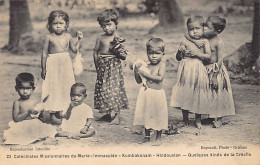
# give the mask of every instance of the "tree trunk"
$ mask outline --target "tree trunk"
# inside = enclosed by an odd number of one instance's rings
[[[175,26],[183,25],[184,21],[184,18],[182,13],[181,10],[176,2],[176,0],[159,0],[160,9],[159,10],[159,24],[154,27],[149,31],[152,32],[156,31],[156,29],[161,28],[167,28]]]
[[[258,59],[259,57],[259,45],[260,47],[259,42],[260,32],[260,28],[259,23],[260,25],[259,16],[259,12],[260,14],[259,7],[259,0],[255,0],[254,7],[254,22],[253,33],[251,47],[251,52],[254,59],[252,60],[254,61]]]
[[[228,69],[228,70],[232,71],[234,75],[231,75],[231,78],[238,80],[238,82],[249,83],[253,84],[260,85],[260,69],[259,48],[259,18],[259,1],[255,0],[254,7],[254,23],[252,41],[251,43],[247,43],[243,45],[237,50],[228,57],[226,58],[224,62]]]
[[[19,47],[19,43],[21,36],[23,33],[32,31],[32,27],[29,10],[27,0],[10,0],[10,9],[9,7],[10,14],[10,18],[9,23],[10,27],[9,34],[9,41],[7,46],[6,47],[7,49],[11,51],[15,50]]]

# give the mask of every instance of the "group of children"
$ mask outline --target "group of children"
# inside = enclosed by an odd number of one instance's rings
[[[48,138],[52,142],[56,136],[78,139],[95,135],[95,129],[90,125],[93,114],[92,109],[83,102],[87,95],[85,86],[81,83],[75,83],[73,68],[69,51],[78,52],[80,41],[83,37],[82,32],[78,32],[76,43],[67,30],[69,23],[69,16],[65,11],[55,10],[48,17],[48,28],[50,32],[45,41],[41,61],[42,71],[41,76],[43,80],[42,91],[42,101],[40,102],[32,96],[34,89],[34,76],[29,73],[22,73],[17,76],[15,88],[21,98],[14,101],[12,114],[14,122],[9,123],[10,128],[4,132],[5,144],[28,144],[43,138]],[[177,74],[177,81],[175,86],[173,87],[170,106],[182,109],[184,125],[189,125],[188,113],[196,113],[195,121],[197,128],[201,129],[201,115],[206,114],[215,119],[213,123],[215,127],[221,127],[222,116],[235,115],[235,110],[229,78],[223,62],[223,43],[218,36],[225,28],[225,19],[216,16],[210,17],[204,22],[202,17],[196,16],[188,19],[187,24],[188,31],[176,54],[176,58],[180,63]],[[113,9],[108,9],[99,14],[97,20],[105,33],[97,37],[93,56],[97,74],[94,98],[94,108],[105,114],[99,120],[107,120],[113,125],[120,125],[120,111],[128,108],[128,100],[125,89],[121,61],[126,59],[127,52],[123,44],[125,40],[117,34],[118,12]],[[142,125],[145,129],[145,138],[138,143],[145,143],[150,141],[150,130],[156,130],[156,139],[153,145],[160,146],[162,130],[168,129],[168,109],[163,85],[166,69],[164,57],[165,51],[165,45],[163,40],[159,38],[151,38],[146,44],[147,55],[149,63],[137,59],[131,62],[130,67],[134,72],[135,79],[138,84],[142,83],[137,99],[133,125]],[[44,112],[50,114],[48,125],[43,119]]]

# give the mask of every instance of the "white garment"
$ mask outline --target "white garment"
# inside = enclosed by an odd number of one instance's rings
[[[84,128],[85,124],[86,124],[86,120],[89,118],[93,118],[93,112],[91,107],[84,103],[82,103],[82,104],[75,107],[72,110],[70,118],[67,120],[65,119],[64,118],[60,127],[62,130],[63,131],[74,133],[76,133],[80,132],[81,129]]]
[[[72,64],[71,59],[69,55],[69,53],[65,52],[61,53],[49,54],[47,58],[46,67],[46,76],[42,86],[42,100],[48,96],[49,95],[48,99],[45,103],[45,110],[58,111],[62,111],[60,110],[66,111],[70,102],[70,90],[71,86],[75,83],[75,81]]]
[[[138,97],[137,98],[135,114],[134,119],[134,125],[142,125],[147,129],[152,129],[157,130],[168,129],[168,111],[166,97],[165,92],[163,89],[159,90],[157,90],[149,88],[145,90],[143,86],[139,91]]]
[[[4,144],[15,144],[26,145],[34,142],[43,138],[48,138],[46,137],[54,138],[57,132],[56,129],[56,127],[52,125],[43,123],[39,120],[37,119],[34,119],[30,120],[25,120],[18,122],[16,122],[12,121],[8,124],[10,128],[9,129],[4,131]]]

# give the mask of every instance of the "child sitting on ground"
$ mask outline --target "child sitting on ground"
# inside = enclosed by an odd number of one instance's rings
[[[95,130],[91,125],[91,121],[93,117],[93,113],[91,107],[84,103],[83,102],[84,100],[87,96],[86,91],[86,87],[81,83],[77,83],[73,85],[72,85],[70,94],[71,100],[70,106],[65,114],[60,114],[61,117],[64,118],[60,127],[60,131],[58,132],[56,136],[61,137],[66,137],[75,139],[79,140],[81,138],[85,138],[93,136],[95,134]]]
[[[56,133],[56,127],[48,124],[43,123],[37,118],[38,116],[32,117],[39,113],[36,109],[37,104],[39,108],[38,101],[35,97],[31,96],[33,93],[35,88],[34,83],[34,76],[30,73],[20,73],[16,78],[16,83],[15,90],[19,93],[20,98],[14,101],[13,106],[12,113],[13,121],[9,122],[10,129],[4,131],[4,144],[15,144],[26,145],[32,143],[36,141],[44,138],[48,138],[48,140],[46,139],[49,143],[56,143],[57,141],[50,138],[54,138]]]

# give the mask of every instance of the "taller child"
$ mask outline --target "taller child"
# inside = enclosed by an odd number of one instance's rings
[[[45,104],[45,110],[50,111],[51,123],[54,124],[60,124],[62,120],[58,118],[59,111],[66,111],[68,106],[70,102],[70,88],[75,82],[71,58],[70,59],[69,50],[76,52],[80,47],[79,40],[83,38],[83,32],[77,32],[77,42],[74,42],[71,35],[67,31],[69,24],[69,17],[67,13],[61,10],[55,10],[49,14],[47,27],[50,33],[46,37],[44,44],[43,49],[41,60],[41,64],[42,70],[41,76],[43,80],[42,91],[42,99],[48,97],[48,98]]]
[[[105,33],[97,37],[96,44],[94,50],[94,61],[97,73],[97,78],[95,87],[94,104],[94,108],[99,110],[101,112],[107,114],[101,118],[111,121],[110,125],[111,124],[116,125],[120,124],[120,109],[128,109],[128,101],[124,85],[123,73],[121,64],[121,60],[125,60],[126,51],[124,49],[122,43],[125,40],[118,36],[117,29],[119,13],[113,9],[108,9],[99,14],[97,20]],[[111,116],[111,111],[115,112],[115,117],[112,121]]]

